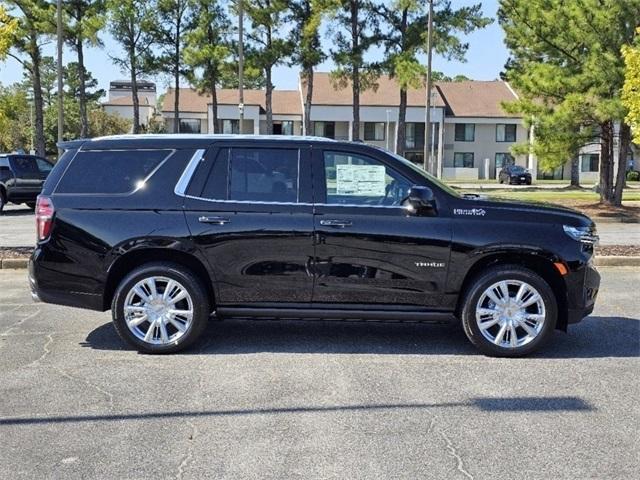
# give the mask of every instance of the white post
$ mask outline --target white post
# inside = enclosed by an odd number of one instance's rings
[[[351,120],[349,120],[348,125],[348,140],[351,141],[353,140],[352,123],[354,122]]]

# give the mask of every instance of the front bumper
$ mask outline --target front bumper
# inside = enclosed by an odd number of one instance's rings
[[[593,265],[589,262],[583,269],[571,275],[573,277],[568,284],[568,296],[567,323],[572,324],[580,322],[583,318],[591,314],[594,308],[598,293],[601,279],[600,275]]]

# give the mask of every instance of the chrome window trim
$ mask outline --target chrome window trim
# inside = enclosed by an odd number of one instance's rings
[[[148,181],[166,162],[166,161],[176,153],[177,149],[161,148],[142,148],[140,149],[88,149],[86,150],[78,149],[71,160],[67,165],[66,169],[60,177],[52,193],[58,196],[78,196],[121,197],[129,196],[135,193],[143,187]],[[80,153],[101,152],[106,152],[120,152],[143,151],[165,151],[169,152],[149,174],[144,179],[140,181],[140,185],[135,187],[133,190],[121,193],[75,193],[57,192],[60,183],[75,160]]]
[[[205,159],[205,153],[206,149],[197,149],[192,156],[179,179],[174,188],[174,193],[179,196],[186,197],[186,191],[194,173],[199,163]]]

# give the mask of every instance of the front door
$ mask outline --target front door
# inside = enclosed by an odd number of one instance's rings
[[[209,150],[194,175],[184,204],[189,228],[196,246],[206,258],[214,275],[218,305],[242,306],[272,303],[307,303],[311,301],[313,278],[310,266],[313,258],[313,227],[309,151],[306,145],[287,144],[279,146],[272,142],[262,145],[252,142],[249,147],[239,143],[221,143]]]
[[[451,223],[449,218],[442,216],[411,216],[401,204],[413,183],[394,169],[382,153],[374,157],[345,147],[314,150],[314,187],[318,192],[314,218],[316,249],[315,270],[317,277],[313,298],[314,306],[331,303],[358,305],[388,305],[430,307],[438,307],[441,303],[449,259],[451,236]]]

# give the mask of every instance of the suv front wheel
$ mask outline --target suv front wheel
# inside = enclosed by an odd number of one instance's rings
[[[526,355],[538,349],[547,339],[555,327],[557,318],[557,303],[553,292],[547,282],[533,271],[516,265],[505,265],[491,268],[475,279],[467,290],[462,308],[461,318],[465,333],[469,339],[480,351],[490,356],[511,357]]]
[[[116,290],[112,303],[112,312],[114,325],[121,338],[143,353],[173,353],[186,348],[198,339],[206,326],[210,312],[208,296],[199,279],[190,271],[176,264],[160,262],[146,264],[134,270],[122,280]]]

